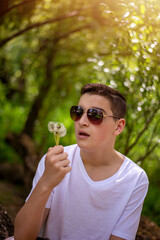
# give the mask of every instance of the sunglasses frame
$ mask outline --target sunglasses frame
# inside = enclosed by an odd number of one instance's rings
[[[104,114],[103,110],[98,108],[90,108],[86,110],[85,110],[80,106],[72,106],[70,110],[70,115],[72,120],[75,121],[79,121],[85,112],[87,113],[87,117],[90,122],[95,125],[100,125],[105,117],[110,117],[119,119],[121,118],[117,116]],[[90,111],[95,111],[95,110],[99,113],[101,113],[96,115],[98,116],[99,114],[99,118],[96,118],[96,116]],[[91,112],[93,115],[92,117]],[[72,115],[75,114],[75,116]],[[79,113],[78,111],[79,108]]]

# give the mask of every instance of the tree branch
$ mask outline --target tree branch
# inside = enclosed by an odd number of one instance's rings
[[[149,149],[151,145],[154,135],[159,124],[159,119],[154,126],[154,128],[151,135],[150,140],[148,142],[146,149]]]
[[[129,154],[128,153],[136,144],[139,140],[140,138],[148,127],[151,122],[153,119],[156,113],[159,109],[159,104],[156,109],[155,109],[153,113],[146,121],[146,123],[144,127],[138,134],[134,142],[126,149],[125,154]]]
[[[141,162],[145,160],[148,155],[152,153],[154,150],[159,144],[158,142],[156,143],[152,146],[152,142],[154,134],[155,133],[159,123],[159,119],[155,125],[150,138],[146,147],[146,150],[144,155],[139,158],[136,162],[141,161]]]
[[[55,42],[56,40],[57,42],[61,39],[65,39],[66,38],[70,35],[76,32],[79,32],[84,29],[92,27],[90,26],[92,25],[88,24],[87,25],[74,29],[71,31],[59,36],[60,37],[55,38]]]
[[[136,161],[137,162],[143,162],[146,158],[147,157],[150,155],[159,144],[160,143],[155,143],[150,149],[146,148],[147,150],[143,156],[139,157]]]
[[[22,1],[21,3],[15,4],[7,9],[7,10],[2,13],[0,17],[2,17],[12,10],[19,7],[24,6],[22,5],[33,3],[33,0],[28,0],[26,1]],[[39,0],[34,0],[35,2]]]
[[[125,126],[127,130],[125,143],[124,146],[125,144],[124,151],[125,153],[126,151],[126,150],[128,147],[130,141],[130,137],[132,134],[134,123],[135,122],[134,120],[133,124],[129,124],[129,123],[130,122],[126,121],[126,126]],[[126,119],[128,118],[126,115]]]
[[[13,39],[29,31],[30,30],[35,29],[33,28],[38,28],[44,26],[44,25],[54,23],[58,21],[61,21],[67,18],[71,18],[76,16],[81,12],[75,11],[71,12],[70,13],[63,16],[62,16],[55,18],[49,19],[43,22],[38,22],[29,26],[22,30],[20,30],[20,31],[5,39],[0,42],[0,47],[2,47],[7,43]]]
[[[94,5],[87,7],[76,10],[73,11],[69,13],[62,16],[56,18],[52,18],[42,22],[38,22],[31,25],[23,29],[7,38],[0,41],[0,48],[2,47],[7,43],[13,39],[35,28],[38,28],[43,26],[49,24],[64,20],[70,18],[72,18],[79,15],[80,13],[81,12],[88,9],[95,7],[96,6],[94,3]]]

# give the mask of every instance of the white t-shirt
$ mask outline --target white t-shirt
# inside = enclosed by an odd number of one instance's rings
[[[71,172],[67,174],[60,184],[54,188],[50,196],[46,205],[46,208],[50,208],[50,212],[45,226],[44,236],[49,238],[51,240],[109,240],[111,234],[128,240],[134,240],[137,231],[144,199],[148,189],[148,179],[146,174],[142,168],[141,168],[128,158],[126,157],[120,169],[110,178],[100,181],[95,182],[88,176],[80,156],[80,148],[76,145],[72,145],[64,148],[64,151],[68,153],[72,168]],[[41,160],[37,169],[37,171],[33,181],[33,189],[44,171],[45,165],[45,155]]]

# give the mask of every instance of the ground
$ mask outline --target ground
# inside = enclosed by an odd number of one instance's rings
[[[26,196],[27,195],[24,191],[24,190],[20,185],[18,186],[15,185],[5,181],[0,181],[0,236],[0,240],[3,240],[7,237],[12,235],[13,231],[13,222],[16,215],[19,210],[23,204]],[[137,240],[160,240],[160,229],[153,221],[148,218],[144,216],[142,216],[136,239]]]

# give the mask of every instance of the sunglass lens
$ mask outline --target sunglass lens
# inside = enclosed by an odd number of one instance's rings
[[[87,113],[88,119],[89,117],[90,122],[96,125],[98,125],[102,123],[103,119],[103,114],[101,110],[97,109],[88,109]]]
[[[72,106],[70,110],[70,115],[72,119],[72,120],[77,121],[82,117],[83,113],[83,108],[82,108],[78,106]]]

